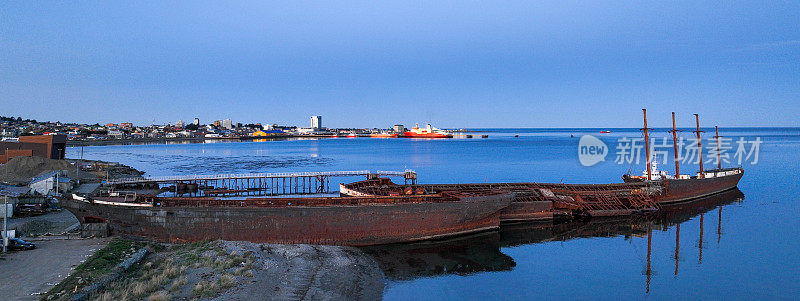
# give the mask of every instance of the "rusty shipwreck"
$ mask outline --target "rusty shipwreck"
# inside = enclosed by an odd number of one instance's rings
[[[674,111],[672,115],[672,133],[674,152],[675,175],[670,175],[664,171],[657,171],[657,161],[652,159],[650,152],[649,129],[647,125],[647,112],[643,108],[644,124],[643,132],[645,139],[645,146],[647,159],[646,169],[641,177],[628,174],[622,176],[625,183],[650,183],[663,187],[664,192],[657,196],[657,202],[664,204],[671,204],[689,201],[702,197],[711,195],[736,188],[745,171],[741,167],[723,168],[720,149],[720,137],[718,127],[715,127],[716,151],[716,157],[717,169],[704,170],[701,133],[699,115],[695,113],[697,147],[699,170],[696,175],[680,174],[677,133],[680,131],[676,128]]]
[[[458,192],[419,196],[263,198],[225,199],[208,197],[200,198],[180,198],[145,196],[125,198],[119,196],[73,197],[62,202],[62,206],[71,212],[83,223],[105,223],[111,233],[167,242],[190,242],[211,239],[291,244],[298,243],[347,245],[358,246],[423,240],[499,228],[499,211],[511,202],[514,193],[491,191],[478,192]]]

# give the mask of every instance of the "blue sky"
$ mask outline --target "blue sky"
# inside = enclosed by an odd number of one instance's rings
[[[410,124],[427,120],[440,127],[636,127],[641,123],[641,108],[648,108],[652,126],[669,126],[669,112],[676,111],[691,127],[691,113],[702,113],[704,123],[726,126],[800,126],[800,1],[721,1],[697,2],[675,1],[419,1],[195,1],[180,3],[116,1],[79,2],[20,1],[3,3],[0,12],[0,115],[72,122],[131,122],[142,124],[174,122],[198,117],[204,122],[231,117],[234,121],[307,125],[310,115],[323,115],[324,125],[335,127],[387,127],[395,123]]]

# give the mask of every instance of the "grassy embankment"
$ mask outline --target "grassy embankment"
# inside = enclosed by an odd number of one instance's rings
[[[244,280],[244,277],[253,277],[254,257],[249,253],[244,254],[228,253],[222,248],[218,242],[207,241],[203,242],[166,246],[153,244],[149,246],[153,252],[140,262],[134,265],[119,279],[111,283],[104,289],[90,296],[90,300],[129,300],[133,299],[166,300],[177,298],[206,298],[216,296],[228,289],[237,285],[239,280]],[[54,292],[61,292],[65,289],[74,288],[67,293],[74,293],[75,278],[63,282],[54,288]],[[76,277],[86,277],[79,276],[81,272],[76,270]],[[86,262],[96,265],[91,259]],[[113,260],[118,263],[125,259]],[[83,267],[81,271],[87,270]]]
[[[81,264],[75,268],[74,272],[42,296],[41,299],[46,300],[69,300],[69,297],[95,281],[110,273],[115,266],[123,261],[138,250],[146,245],[146,243],[129,240],[116,239],[112,241],[104,248],[98,251]]]

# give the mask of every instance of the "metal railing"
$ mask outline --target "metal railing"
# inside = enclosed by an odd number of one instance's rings
[[[271,173],[256,173],[234,174],[202,175],[163,176],[157,177],[148,177],[150,178],[141,177],[118,179],[108,180],[106,184],[111,185],[144,183],[163,182],[189,181],[210,180],[235,179],[270,178],[312,177],[352,176],[364,176],[374,174],[385,176],[403,176],[409,173],[415,173],[411,170],[407,170],[402,172],[398,171],[380,171],[372,172],[368,170],[362,170],[358,171],[339,171],[317,172],[293,172]]]

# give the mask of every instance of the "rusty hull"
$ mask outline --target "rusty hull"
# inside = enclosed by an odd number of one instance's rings
[[[498,193],[489,194],[457,194],[446,196],[430,196],[354,198],[268,198],[236,200],[169,198],[149,198],[150,207],[142,207],[102,204],[93,201],[65,200],[62,204],[82,222],[107,222],[112,233],[166,242],[190,242],[214,239],[289,244],[302,243],[362,246],[423,240],[499,228],[500,210],[511,203],[513,193]],[[103,201],[115,201],[106,197]]]
[[[723,176],[703,178],[695,177],[688,179],[677,179],[655,180],[651,182],[664,187],[664,192],[656,197],[656,201],[662,205],[669,205],[696,200],[697,199],[734,189],[738,184],[744,173],[743,169],[739,168],[726,168],[728,169],[709,170],[705,173],[721,172],[735,170],[739,173]],[[623,180],[630,183],[643,182],[641,179],[624,176]]]
[[[653,200],[653,193],[647,192],[648,184],[643,182],[633,183],[598,184],[523,183],[492,183],[398,185],[385,178],[383,179],[369,180],[340,185],[340,192],[344,195],[371,196],[382,195],[420,195],[442,193],[450,191],[501,190],[514,192],[515,196],[511,204],[500,212],[500,218],[502,222],[540,221],[566,217],[576,214],[582,214],[594,216],[625,215],[656,210]]]
[[[709,178],[695,178],[687,180],[675,180],[671,179],[664,181],[665,193],[663,196],[658,198],[659,202],[665,204],[671,204],[689,201],[699,198],[715,194],[736,188],[743,174],[743,170],[741,173],[725,176]]]

